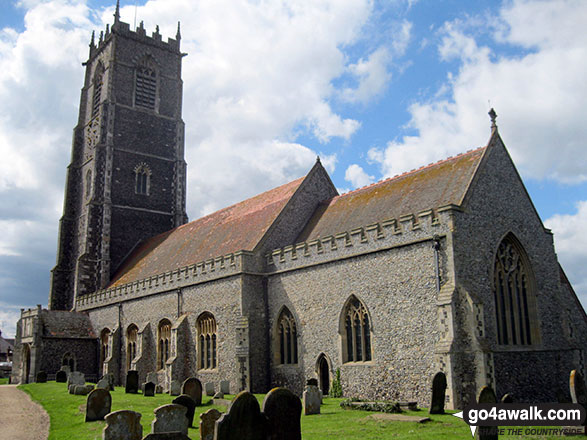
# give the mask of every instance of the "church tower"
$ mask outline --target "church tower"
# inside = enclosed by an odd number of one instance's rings
[[[81,96],[78,124],[74,129],[71,162],[68,166],[63,215],[60,221],[57,262],[52,272],[49,308],[55,310],[69,310],[74,307],[75,299],[105,287],[123,260],[142,240],[186,223],[186,165],[184,159],[184,124],[181,118],[182,101],[181,54],[179,24],[176,39],[162,40],[158,26],[151,36],[147,35],[142,22],[136,31],[131,31],[128,24],[120,21],[119,8],[117,3],[113,26],[101,32],[97,43],[92,35]]]

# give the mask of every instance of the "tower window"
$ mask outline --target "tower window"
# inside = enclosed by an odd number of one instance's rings
[[[134,170],[135,174],[135,193],[143,195],[149,195],[150,191],[150,181],[151,171],[148,165],[141,163],[136,166]]]
[[[85,195],[87,199],[91,194],[92,184],[92,171],[90,170],[88,170],[86,174],[86,193]]]
[[[343,343],[343,362],[362,362],[371,360],[371,332],[369,316],[365,307],[361,301],[352,295],[343,310],[341,328],[341,335]]]
[[[214,369],[217,365],[217,325],[214,317],[210,312],[205,312],[197,319],[197,331],[199,344],[198,369]]]
[[[139,66],[136,70],[135,97],[135,104],[136,106],[154,110],[155,108],[157,85],[157,76],[156,71],[154,68],[147,66]]]
[[[160,321],[158,328],[158,336],[157,365],[160,370],[165,368],[166,363],[170,356],[171,327],[171,323],[168,319],[164,319]]]
[[[295,321],[290,311],[285,306],[279,316],[277,326],[279,350],[279,364],[298,364],[298,354],[297,333]]]
[[[104,68],[100,62],[97,67],[95,72],[93,85],[94,89],[93,88],[92,111],[92,117],[96,116],[99,112],[100,105],[101,101],[102,89],[103,84]]]

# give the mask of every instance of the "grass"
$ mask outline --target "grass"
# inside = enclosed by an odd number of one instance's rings
[[[0,385],[3,385],[8,384],[9,379],[7,378],[0,378]]]
[[[466,439],[471,437],[469,428],[463,421],[449,414],[430,416],[431,421],[425,423],[405,422],[394,422],[374,420],[371,412],[341,409],[340,402],[344,399],[325,398],[319,415],[301,416],[302,438],[306,440],[360,440],[413,439]],[[68,394],[64,383],[49,382],[45,384],[29,384],[18,387],[30,394],[33,399],[41,404],[49,414],[51,423],[49,440],[100,440],[105,423],[99,422],[84,423],[86,396],[77,396]],[[112,394],[112,411],[128,409],[142,413],[143,437],[148,434],[154,417],[153,410],[157,407],[171,402],[174,398],[165,394],[158,394],[153,397],[147,398],[141,395],[125,394],[124,389],[118,386]],[[194,419],[195,428],[189,428],[188,436],[193,439],[199,439],[199,415],[212,407],[224,412],[224,407],[210,405],[211,397],[203,396],[203,406],[197,407]],[[560,437],[530,436],[500,436],[501,439],[560,439]],[[403,414],[428,417],[427,410],[406,412]],[[265,395],[255,395],[261,405]],[[234,396],[225,396],[228,400]]]

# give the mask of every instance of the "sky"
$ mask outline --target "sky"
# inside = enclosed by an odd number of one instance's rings
[[[546,227],[553,230],[557,255],[584,307],[587,303],[587,133],[584,104],[587,100],[587,2],[580,0],[531,1],[387,0],[176,0],[121,1],[121,19],[133,27],[143,21],[148,33],[158,25],[164,38],[173,37],[181,20],[184,94],[183,105],[188,183],[187,211],[191,220],[306,174],[319,155],[340,193],[485,145],[490,136],[489,108],[495,107],[500,132]],[[58,225],[62,210],[66,168],[70,159],[72,130],[76,121],[91,31],[99,32],[113,22],[114,3],[91,0],[0,0],[0,328],[4,336],[13,336],[20,309],[48,303],[50,270],[55,265]]]

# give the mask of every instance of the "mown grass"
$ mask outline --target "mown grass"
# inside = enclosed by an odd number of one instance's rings
[[[9,379],[7,378],[0,378],[0,385],[3,385],[8,384]]]
[[[375,420],[371,412],[341,409],[340,405],[341,399],[325,398],[319,415],[301,416],[302,438],[306,440],[361,440],[414,439],[464,439],[471,438],[470,430],[463,421],[449,414],[430,416],[431,421],[425,423],[407,422],[394,422]],[[84,423],[86,396],[77,396],[68,394],[64,383],[49,382],[45,384],[30,384],[18,386],[44,407],[49,414],[51,423],[49,440],[100,440],[105,423],[100,421],[88,423]],[[175,398],[165,394],[158,394],[154,397],[145,397],[141,395],[125,394],[124,388],[117,387],[112,393],[112,411],[128,409],[142,413],[143,435],[148,435],[154,417],[153,410],[157,407],[171,402]],[[197,407],[194,422],[195,428],[189,428],[188,436],[193,439],[199,439],[199,415],[212,407],[224,412],[227,408],[211,405],[209,397],[203,396],[203,406]],[[559,439],[561,437],[499,436],[503,439]],[[406,412],[403,414],[428,417],[427,410]],[[256,395],[261,406],[265,395]],[[225,396],[229,399],[234,396]]]

